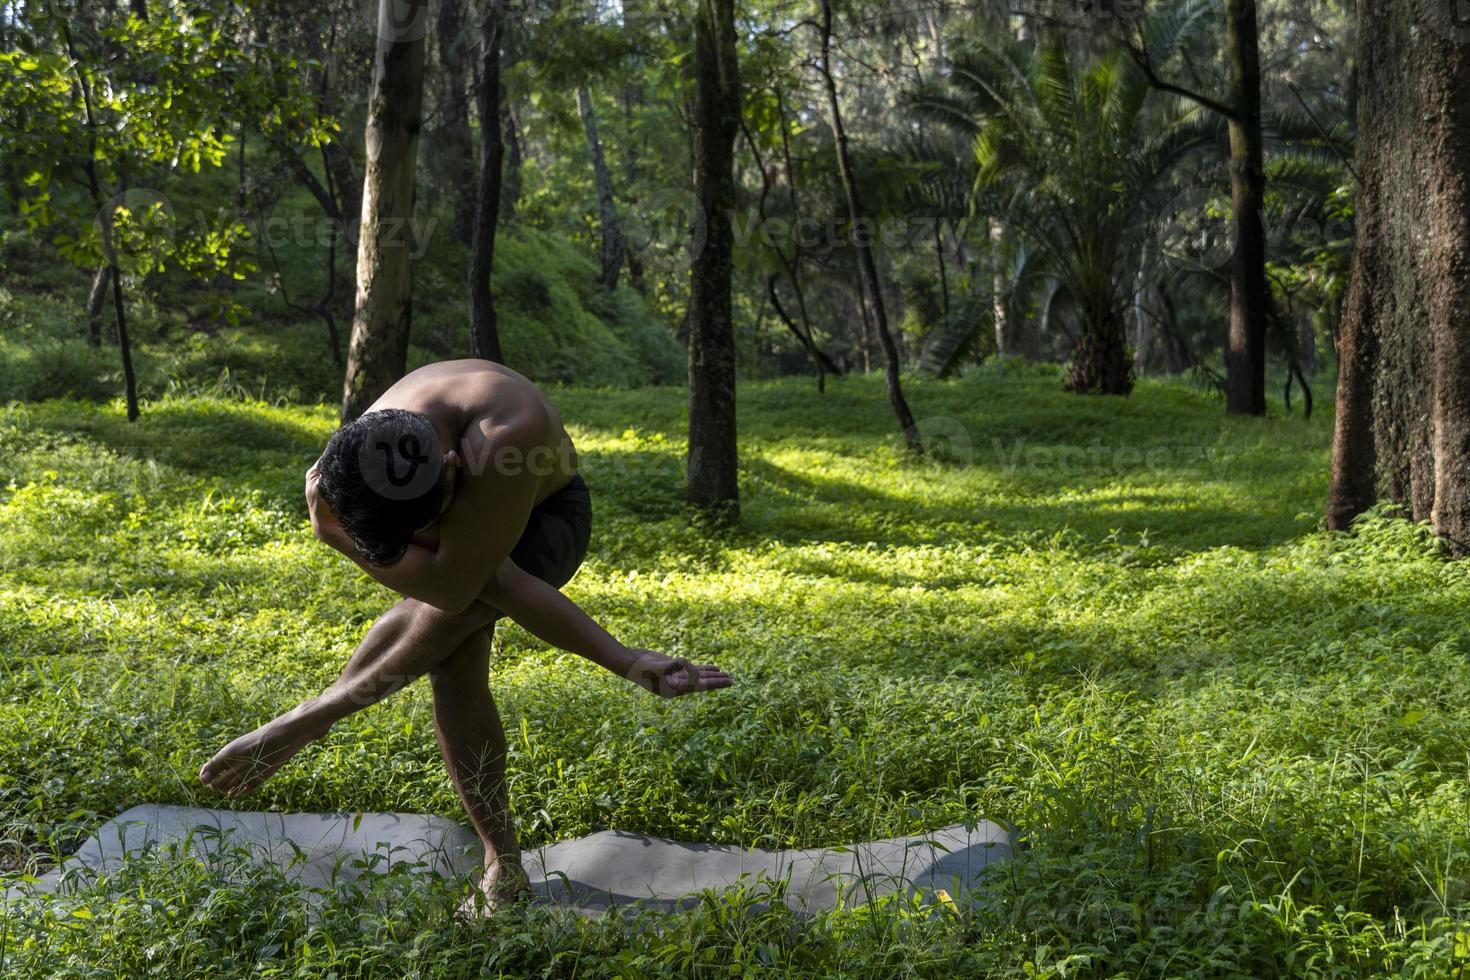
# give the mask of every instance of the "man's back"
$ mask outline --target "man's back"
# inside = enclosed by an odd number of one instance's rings
[[[530,380],[503,365],[481,359],[461,359],[430,364],[413,371],[394,384],[370,407],[369,411],[394,408],[420,413],[434,420],[443,449],[461,449],[461,461],[470,476],[493,475],[492,467],[521,466],[542,479],[536,497],[538,502],[565,486],[577,472],[577,456],[558,409]],[[500,434],[529,420],[544,421],[549,436],[541,453],[533,450],[518,462],[477,458],[463,451],[470,428],[475,426],[492,445]]]

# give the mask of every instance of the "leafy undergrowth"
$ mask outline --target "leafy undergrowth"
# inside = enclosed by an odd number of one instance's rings
[[[1452,975],[1470,960],[1470,759],[1467,566],[1441,560],[1420,528],[1380,513],[1349,537],[1320,532],[1330,420],[1226,420],[1213,400],[1181,386],[1145,382],[1129,400],[1068,397],[1050,373],[990,368],[955,382],[913,383],[910,393],[937,461],[903,457],[877,379],[839,378],[824,398],[797,380],[741,389],[743,526],[736,534],[703,529],[680,505],[682,391],[558,391],[595,497],[594,554],[566,591],[623,639],[727,666],[738,686],[711,696],[664,703],[506,626],[491,681],[510,733],[513,807],[529,845],[609,828],[753,846],[815,846],[927,830],[977,814],[1015,823],[1031,847],[997,875],[991,902],[960,915],[890,908],[832,914],[798,926],[782,912],[745,913],[755,896],[727,896],[651,929],[524,908],[487,926],[454,923],[452,888],[406,886],[389,874],[331,894],[318,915],[258,871],[138,861],[112,899],[98,891],[11,913],[0,933],[0,972],[37,975],[226,973],[623,976],[740,972],[780,975]],[[459,811],[434,748],[428,692],[420,683],[340,725],[247,800],[221,804],[193,776],[215,747],[323,687],[390,596],[309,537],[300,477],[333,427],[332,409],[201,397],[155,401],[131,427],[116,406],[52,401],[12,407],[0,420],[6,487],[0,494],[0,796],[6,861],[33,873],[121,808],[146,801],[299,810]]]

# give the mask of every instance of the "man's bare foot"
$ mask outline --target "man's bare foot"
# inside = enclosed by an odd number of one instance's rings
[[[204,765],[198,776],[203,783],[222,795],[238,797],[255,789],[305,746],[325,734],[330,726],[323,727],[306,719],[288,713],[229,743]]]
[[[458,915],[466,920],[492,915],[500,908],[531,896],[529,882],[518,858],[503,857],[488,864],[474,890],[459,906]]]

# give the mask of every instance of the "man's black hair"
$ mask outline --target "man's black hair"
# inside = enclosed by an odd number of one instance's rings
[[[339,428],[330,439],[318,465],[318,490],[360,553],[372,565],[390,565],[402,558],[414,533],[436,519],[442,510],[446,481],[443,458],[433,420],[422,414],[400,409],[383,409],[365,414]]]

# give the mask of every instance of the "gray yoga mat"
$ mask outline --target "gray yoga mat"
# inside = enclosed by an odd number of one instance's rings
[[[528,850],[522,859],[538,899],[595,911],[633,905],[674,910],[694,903],[696,894],[763,879],[789,882],[784,898],[793,911],[806,912],[860,904],[902,889],[931,897],[940,888],[957,902],[979,887],[987,868],[1011,855],[1011,837],[1003,827],[981,820],[971,830],[959,823],[924,834],[859,843],[840,848],[772,851],[702,843],[684,843],[611,830]],[[452,876],[474,872],[481,858],[479,841],[470,830],[440,816],[396,813],[263,813],[148,804],[131,808],[101,826],[62,866],[43,877],[37,889],[51,892],[62,886],[63,873],[106,872],[145,847],[187,843],[202,857],[222,847],[247,847],[257,859],[274,862],[292,879],[309,888],[363,873],[356,861],[380,855],[376,868],[405,862],[421,873]]]

